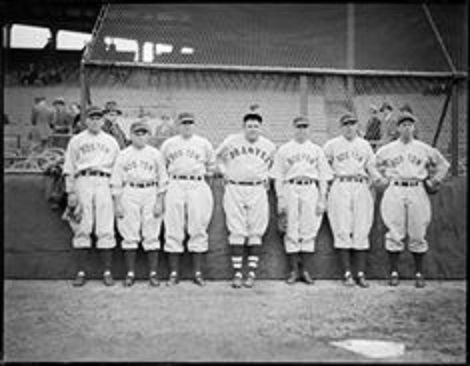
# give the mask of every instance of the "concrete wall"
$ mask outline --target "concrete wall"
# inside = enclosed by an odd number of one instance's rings
[[[74,274],[74,264],[71,248],[71,233],[66,222],[60,220],[61,212],[53,211],[46,201],[45,195],[48,178],[41,175],[7,173],[5,176],[4,229],[5,278],[44,279],[59,279],[72,278]],[[449,180],[442,188],[439,194],[431,197],[433,213],[433,219],[427,234],[431,249],[427,257],[427,274],[429,278],[442,279],[466,279],[466,256],[467,183],[466,176]],[[229,251],[222,202],[223,187],[221,181],[217,180],[214,185],[215,210],[209,229],[210,249],[205,262],[205,274],[210,279],[227,279],[231,276]],[[270,193],[271,211],[271,220],[264,241],[259,274],[261,278],[277,279],[285,276],[287,268],[282,242],[273,219],[275,203],[274,197]],[[341,275],[338,260],[332,247],[332,236],[326,215],[318,236],[316,256],[311,270],[316,277],[326,279],[337,278]],[[368,260],[368,277],[379,279],[386,277],[388,267],[386,253],[383,248],[384,226],[377,209],[370,237],[372,246]],[[115,250],[114,272],[116,277],[122,277],[125,272],[122,252],[119,248]],[[407,253],[402,256],[401,269],[403,276],[412,276],[412,257]],[[91,256],[90,262],[92,276],[100,276],[100,264],[98,256]],[[141,277],[146,275],[146,261],[143,254],[139,252],[137,276]],[[167,277],[166,256],[162,254],[160,276]],[[190,274],[189,258],[185,257],[183,263],[183,276]],[[376,208],[379,204],[381,195],[377,195]]]

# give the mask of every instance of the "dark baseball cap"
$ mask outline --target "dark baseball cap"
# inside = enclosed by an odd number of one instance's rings
[[[95,116],[97,115],[101,117],[103,116],[103,111],[100,107],[96,106],[90,106],[89,108],[88,106],[86,113],[87,117]]]
[[[58,97],[54,99],[52,103],[52,105],[60,104],[65,105],[66,103],[65,104],[65,99],[62,97]]]
[[[191,122],[195,122],[195,118],[193,114],[188,112],[183,112],[179,114],[177,119],[178,123],[181,123],[187,121]]]
[[[340,125],[343,125],[347,123],[357,123],[358,121],[356,117],[355,117],[351,114],[345,114],[340,118],[339,123],[340,121]]]
[[[301,116],[294,118],[293,122],[294,126],[309,126],[310,124],[309,120],[305,117]]]
[[[151,133],[151,130],[149,124],[145,121],[139,120],[141,121],[136,121],[131,124],[130,129],[131,133],[137,132],[140,131],[145,131],[149,133]]]
[[[417,122],[417,118],[411,113],[407,111],[404,111],[398,116],[396,124],[399,125],[404,122],[406,121],[410,121],[414,123]]]
[[[122,111],[116,106],[108,106],[108,107],[104,109],[103,113],[106,114],[110,113],[115,112],[120,115],[122,115]]]

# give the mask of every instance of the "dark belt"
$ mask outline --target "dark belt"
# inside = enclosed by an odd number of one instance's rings
[[[83,176],[96,176],[105,177],[109,177],[112,175],[109,173],[104,172],[100,171],[88,170],[84,170],[79,172],[76,174],[76,177]]]
[[[392,185],[398,186],[411,187],[418,186],[420,183],[420,181],[394,181],[393,180]]]
[[[126,183],[131,187],[136,188],[145,188],[155,186],[158,184],[155,182],[137,183],[131,182]]]
[[[231,184],[240,185],[251,186],[255,186],[263,184],[265,184],[265,181],[241,181],[227,180],[226,183]]]
[[[367,178],[361,177],[351,176],[349,177],[338,177],[337,179],[341,182],[354,182],[365,183],[368,181]]]
[[[310,185],[315,183],[315,180],[313,179],[296,179],[294,178],[287,181],[289,184],[304,185]]]
[[[183,175],[176,175],[171,177],[173,178],[171,179],[182,180],[195,180],[199,181],[203,180],[203,177],[201,176]]]

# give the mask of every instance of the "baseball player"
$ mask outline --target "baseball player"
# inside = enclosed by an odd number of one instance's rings
[[[257,110],[250,110],[243,118],[243,133],[234,134],[227,137],[218,148],[216,153],[219,160],[219,168],[225,179],[225,188],[223,203],[229,233],[229,241],[232,251],[232,263],[234,271],[234,278],[232,284],[233,288],[240,288],[243,284],[247,287],[253,287],[256,276],[262,239],[268,225],[269,215],[268,197],[267,193],[269,172],[272,165],[276,146],[266,138],[260,135],[263,118]],[[242,273],[245,240],[247,241],[248,249],[248,265],[249,273],[244,283]]]
[[[210,142],[205,138],[194,133],[195,116],[190,113],[181,113],[177,119],[179,134],[168,139],[162,144],[161,149],[166,165],[169,177],[169,183],[165,199],[165,211],[164,215],[165,229],[165,245],[164,250],[169,253],[170,275],[168,285],[177,285],[179,278],[179,259],[184,250],[183,245],[186,230],[189,236],[188,245],[188,250],[192,255],[194,275],[194,282],[201,287],[205,285],[201,270],[203,255],[208,249],[208,238],[207,229],[211,219],[213,210],[213,198],[211,189],[205,180],[205,176],[212,176],[215,169],[215,152]]]
[[[86,281],[84,265],[86,254],[91,246],[90,236],[94,228],[97,239],[96,247],[100,250],[104,264],[104,284],[110,287],[114,283],[111,272],[112,250],[116,245],[114,230],[114,213],[110,185],[111,172],[119,151],[119,147],[115,139],[101,130],[103,122],[103,112],[99,107],[91,106],[86,112],[87,129],[72,137],[67,146],[64,165],[64,171],[69,207],[80,205],[82,213],[80,222],[75,226],[72,244],[77,256],[78,272],[73,286],[82,286]]]
[[[384,223],[388,230],[385,239],[385,248],[389,254],[390,266],[390,275],[389,284],[396,287],[399,283],[398,264],[400,254],[404,249],[405,238],[408,237],[408,249],[413,254],[415,267],[415,286],[420,288],[425,286],[423,270],[423,258],[428,249],[428,243],[425,238],[426,231],[431,219],[431,204],[424,185],[432,187],[438,186],[445,177],[450,165],[438,150],[421,141],[415,139],[413,135],[417,118],[411,113],[404,110],[397,119],[397,128],[400,138],[385,145],[378,150],[376,156],[377,167],[383,173],[388,184],[381,203],[381,213]]]
[[[324,153],[321,147],[315,144],[308,138],[310,124],[308,118],[298,117],[292,121],[295,131],[293,139],[280,147],[275,156],[272,174],[275,180],[275,184],[278,201],[278,214],[285,214],[287,219],[287,229],[284,238],[285,248],[289,262],[290,272],[286,282],[293,285],[298,279],[299,273],[298,265],[300,256],[302,267],[301,278],[308,284],[314,284],[314,280],[308,271],[310,260],[313,256],[316,236],[320,226],[326,206],[327,181],[332,179],[332,174]]]
[[[156,148],[148,145],[151,129],[147,122],[141,120],[133,123],[130,128],[132,144],[120,152],[114,166],[111,178],[111,186],[114,199],[118,230],[123,238],[121,244],[124,251],[127,268],[127,274],[123,285],[128,287],[133,285],[135,277],[135,264],[136,252],[139,242],[142,241],[142,248],[147,252],[149,268],[149,279],[151,287],[160,285],[157,275],[158,252],[160,248],[159,235],[161,228],[163,209],[163,199],[168,181],[165,165],[162,155]]]
[[[350,114],[345,114],[340,119],[341,135],[326,142],[324,146],[324,151],[327,159],[330,164],[334,174],[334,179],[328,196],[327,209],[329,219],[334,238],[334,246],[340,256],[344,278],[344,284],[348,286],[354,286],[351,264],[351,257],[354,253],[357,270],[357,284],[364,289],[369,286],[365,278],[366,255],[370,247],[368,236],[372,226],[374,202],[369,183],[369,178],[376,182],[382,178],[375,166],[375,159],[373,151],[368,141],[358,135],[358,123],[357,118]]]
[[[117,141],[120,149],[123,149],[130,144],[124,133],[118,124],[117,121],[118,116],[122,115],[122,111],[118,108],[117,103],[113,101],[110,101],[105,104],[104,114],[104,118],[103,131],[108,133],[112,135]]]

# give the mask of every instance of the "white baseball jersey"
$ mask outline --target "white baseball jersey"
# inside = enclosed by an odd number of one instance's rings
[[[292,140],[280,147],[275,156],[274,163],[271,174],[276,180],[276,192],[278,196],[278,205],[285,209],[287,216],[287,230],[284,239],[285,248],[287,253],[304,252],[313,252],[315,239],[320,226],[323,214],[318,215],[315,210],[319,196],[318,188],[316,184],[303,185],[291,184],[289,180],[297,178],[307,178],[319,181],[326,181],[332,179],[332,173],[322,148],[309,140],[302,143]]]
[[[119,151],[119,146],[116,140],[108,134],[101,131],[97,134],[93,134],[86,130],[71,138],[66,150],[64,166],[64,174],[66,174],[66,192],[75,192],[83,210],[81,221],[74,230],[73,244],[74,248],[91,248],[90,236],[95,226],[95,232],[98,238],[97,247],[107,249],[115,247],[114,224],[114,211],[109,181],[109,177],[91,176],[76,176],[76,174],[86,169],[92,169],[107,173],[111,172]]]
[[[176,135],[166,140],[162,145],[160,150],[164,157],[169,175],[191,175],[200,176],[208,173],[212,173],[215,169],[215,153],[211,144],[206,138],[196,135],[186,139],[180,135]]]
[[[261,135],[256,141],[252,143],[247,140],[243,133],[229,135],[217,149],[216,153],[220,160],[219,168],[227,179],[242,181],[256,181],[269,179],[269,170],[273,163],[274,154],[276,149],[275,144]]]
[[[409,143],[405,144],[400,140],[393,141],[377,150],[377,165],[392,182],[385,191],[381,204],[381,213],[388,230],[386,237],[385,248],[389,251],[402,251],[404,247],[404,240],[407,235],[409,239],[409,251],[420,253],[429,250],[425,235],[432,216],[430,200],[422,184],[407,186],[394,185],[393,181],[408,180],[420,181],[427,178],[431,167],[435,170],[434,178],[440,182],[445,176],[450,165],[438,150],[418,140],[413,139]]]

